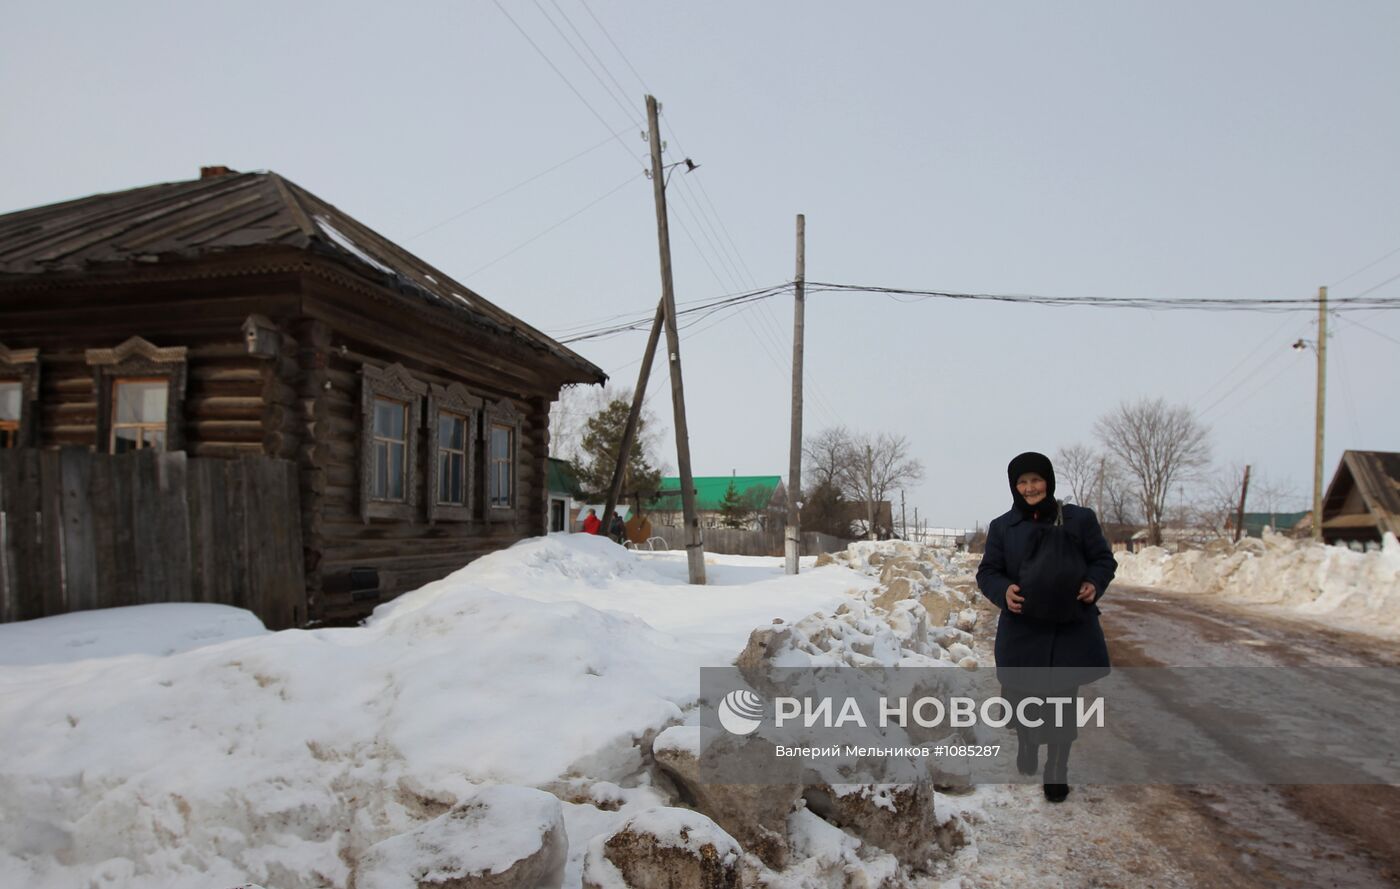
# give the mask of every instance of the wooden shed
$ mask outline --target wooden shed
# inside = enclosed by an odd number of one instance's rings
[[[0,216],[0,446],[37,449],[82,448],[95,455],[166,450],[194,460],[248,458],[285,461],[294,467],[307,605],[303,620],[345,621],[493,550],[547,530],[548,409],[564,384],[605,382],[599,368],[321,199],[274,173],[241,173],[206,167],[198,179],[99,195]]]
[[[1387,532],[1400,536],[1400,452],[1346,450],[1323,498],[1322,535],[1326,543],[1379,542]]]

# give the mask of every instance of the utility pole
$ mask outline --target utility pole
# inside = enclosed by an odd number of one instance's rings
[[[626,423],[617,461],[610,486],[603,519],[605,523],[610,522],[611,516],[619,504],[625,471],[637,428],[656,348],[664,321],[665,305],[662,301],[658,306],[640,368],[632,406]],[[637,504],[640,515],[640,497]]]
[[[799,213],[796,218],[796,255],[793,350],[791,424],[788,502],[785,537],[785,574],[798,575],[801,538],[799,500],[801,493],[802,422],[805,285],[805,216]]]
[[[905,541],[909,539],[907,523],[907,518],[905,496],[905,492],[901,489],[901,533]]]
[[[656,207],[665,331],[667,339],[674,419],[689,577],[689,583],[703,585],[706,581],[703,545],[696,509],[690,458],[674,294],[665,192],[665,182],[659,131],[658,102],[649,94],[646,98],[654,198]]]
[[[1238,542],[1242,536],[1247,491],[1249,482],[1250,472],[1250,466],[1246,465],[1243,478],[1234,537],[1234,542]]]
[[[1313,503],[1313,522],[1312,535],[1315,540],[1321,541],[1323,514],[1322,493],[1323,477],[1326,359],[1327,287],[1319,287],[1318,339],[1316,349],[1317,361],[1316,419]]]

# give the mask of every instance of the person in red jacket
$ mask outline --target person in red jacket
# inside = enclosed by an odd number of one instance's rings
[[[583,533],[598,535],[602,522],[597,516],[595,510],[589,509],[587,515],[583,521],[582,525]]]

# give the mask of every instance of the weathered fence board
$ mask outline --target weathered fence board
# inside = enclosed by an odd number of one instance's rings
[[[176,601],[212,602],[249,608],[272,629],[304,623],[307,616],[296,465],[266,458],[188,459],[183,452],[161,453],[148,451],[116,456],[92,453],[81,447],[59,451],[30,449],[0,451],[0,622],[30,619],[77,610]]]
[[[61,452],[61,483],[64,551],[64,579],[67,595],[67,610],[85,610],[97,607],[97,592],[98,586],[94,512],[99,506],[92,495],[93,481],[92,462],[82,450],[66,449]]]

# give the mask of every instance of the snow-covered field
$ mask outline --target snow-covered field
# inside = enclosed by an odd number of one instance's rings
[[[268,633],[244,612],[212,605],[162,605],[69,615],[0,628],[0,887],[232,887],[249,880],[280,889],[346,885],[352,865],[369,846],[414,828],[490,787],[506,785],[545,791],[562,800],[570,855],[564,885],[577,887],[588,842],[643,809],[673,802],[653,787],[640,764],[640,738],[686,719],[698,696],[699,666],[731,664],[754,628],[831,610],[877,581],[835,564],[786,578],[779,559],[709,556],[709,586],[688,586],[682,554],[633,554],[597,537],[568,535],[528,540],[380,607],[365,627]]]
[[[1119,582],[1215,595],[1227,601],[1261,607],[1275,612],[1319,620],[1348,630],[1400,638],[1400,545],[1394,535],[1387,533],[1380,549],[1365,552],[1301,541],[1267,532],[1263,539],[1246,538],[1234,545],[1222,544],[1206,549],[1173,554],[1152,546],[1136,554],[1117,553]]]

